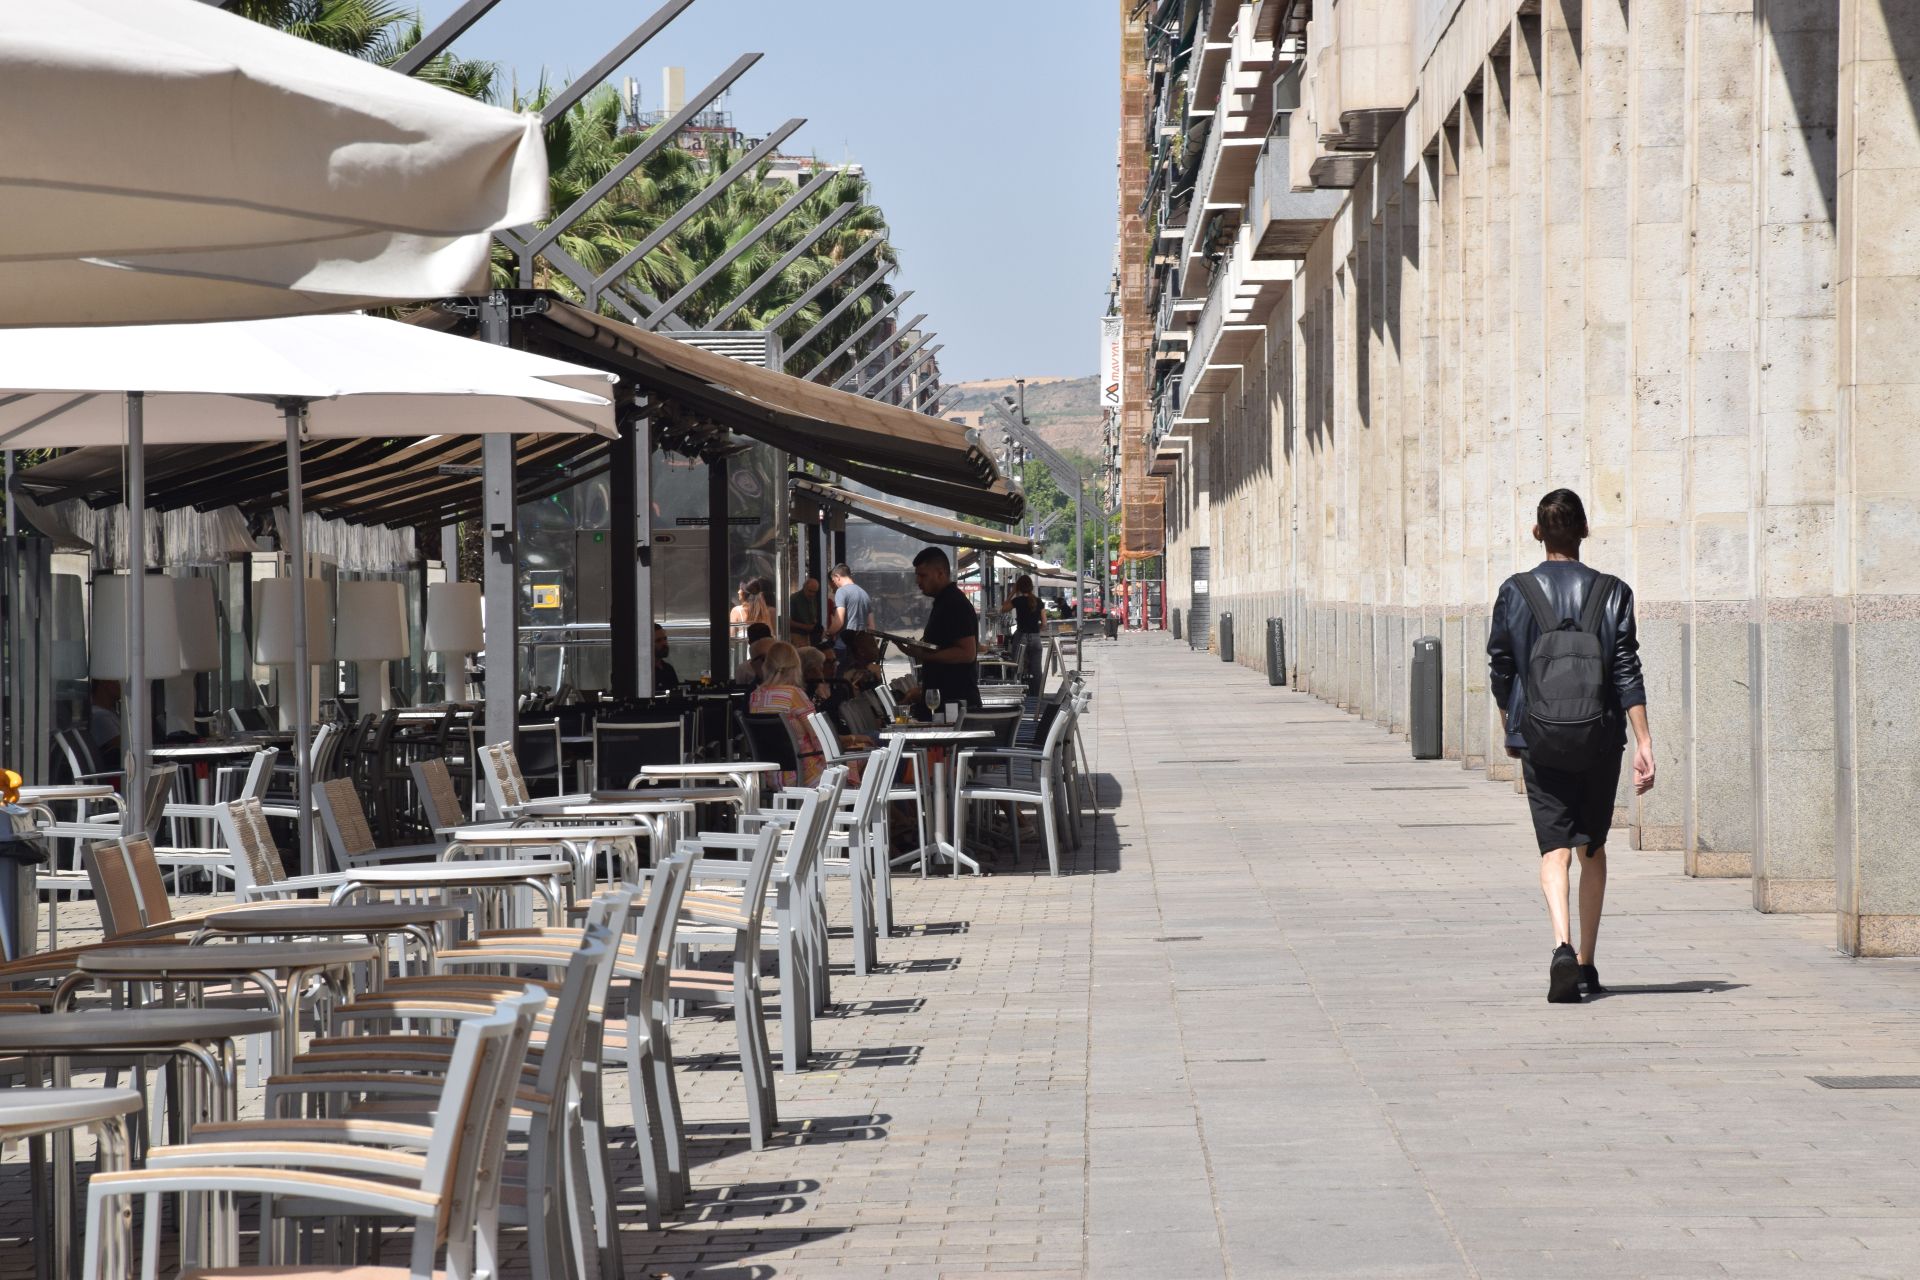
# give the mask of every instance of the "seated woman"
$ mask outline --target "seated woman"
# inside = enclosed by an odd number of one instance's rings
[[[807,718],[814,709],[813,701],[803,684],[804,676],[797,650],[789,643],[777,641],[769,646],[761,659],[760,682],[749,695],[748,708],[751,713],[778,713],[785,722],[794,741],[801,772],[799,784],[811,786],[817,782],[824,768],[824,758],[818,741]],[[791,773],[783,770],[779,776],[781,786],[794,785],[796,780]]]
[[[798,650],[802,665],[805,687],[813,698],[816,710],[826,715],[837,728],[839,744],[843,750],[868,750],[875,744],[866,736],[847,732],[840,708],[854,696],[854,691],[846,681],[837,677],[834,654],[804,646]]]
[[[849,635],[846,657],[839,673],[856,693],[864,692],[879,684],[883,679],[879,657],[878,641],[870,633],[860,632]]]

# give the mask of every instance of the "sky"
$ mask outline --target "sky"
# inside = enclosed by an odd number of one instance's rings
[[[640,83],[643,111],[661,107],[661,68],[683,66],[689,98],[746,51],[766,55],[737,82],[724,104],[744,132],[757,137],[795,115],[808,119],[782,150],[863,164],[900,259],[894,287],[914,290],[906,315],[927,311],[946,381],[1023,376],[1093,375],[1114,246],[1116,133],[1118,120],[1118,25],[1112,0],[961,0],[939,5],[900,0],[697,0],[610,80],[629,74]],[[453,46],[460,56],[494,61],[527,92],[544,72],[557,84],[584,70],[654,10],[656,0],[503,0]],[[428,27],[457,7],[457,0],[421,0]]]

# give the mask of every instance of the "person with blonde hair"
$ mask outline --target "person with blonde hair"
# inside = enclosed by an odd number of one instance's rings
[[[816,783],[825,768],[821,746],[807,718],[815,710],[813,701],[803,684],[805,677],[799,652],[791,643],[775,640],[761,657],[760,682],[749,696],[749,712],[781,715],[793,740],[800,769],[799,784],[811,786]],[[796,780],[790,772],[781,771],[780,785],[794,785]]]

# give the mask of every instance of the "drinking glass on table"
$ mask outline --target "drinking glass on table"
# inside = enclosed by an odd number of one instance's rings
[[[941,696],[938,690],[929,688],[924,691],[924,701],[931,719],[937,717],[941,702]]]

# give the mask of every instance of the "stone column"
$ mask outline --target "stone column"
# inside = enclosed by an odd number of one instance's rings
[[[1510,284],[1511,333],[1509,355],[1511,369],[1514,431],[1513,470],[1515,479],[1511,523],[1513,550],[1509,572],[1530,567],[1540,558],[1530,532],[1538,499],[1550,488],[1547,444],[1544,250],[1545,180],[1543,64],[1544,42],[1541,19],[1534,14],[1514,18],[1508,40],[1511,96],[1511,155],[1508,170],[1510,198],[1511,259]],[[1511,775],[1516,789],[1522,785],[1516,768]]]
[[[1485,219],[1486,215],[1485,99],[1477,84],[1464,95],[1459,106],[1461,171],[1460,260],[1461,264],[1460,365],[1461,406],[1458,466],[1461,473],[1461,537],[1457,554],[1459,569],[1460,638],[1456,649],[1447,655],[1449,674],[1457,673],[1462,767],[1484,769],[1487,756],[1487,671],[1484,652],[1488,613],[1487,577],[1487,420],[1484,390],[1486,357]]]
[[[1543,311],[1546,459],[1547,486],[1583,487],[1587,460],[1584,431],[1585,317],[1582,213],[1584,188],[1582,147],[1581,0],[1544,0],[1542,7],[1542,58],[1544,207],[1543,275],[1545,290]]]
[[[1513,570],[1513,518],[1515,487],[1513,340],[1511,261],[1513,252],[1510,210],[1513,204],[1510,173],[1512,121],[1512,67],[1504,36],[1485,68],[1483,155],[1486,169],[1482,359],[1487,445],[1487,492],[1482,517],[1487,539],[1479,620],[1463,659],[1478,677],[1477,705],[1467,710],[1479,719],[1488,778],[1504,781],[1513,778],[1516,764],[1504,754],[1498,711],[1488,692],[1484,646],[1492,598],[1503,578]]]
[[[1691,618],[1688,626],[1689,784],[1684,855],[1688,875],[1743,876],[1751,874],[1752,796],[1750,677],[1747,631],[1750,594],[1748,516],[1752,496],[1748,476],[1751,338],[1753,36],[1750,0],[1691,0],[1688,126],[1691,134],[1688,393],[1691,430],[1687,440]]]
[[[1641,646],[1660,782],[1653,791],[1632,801],[1630,822],[1633,848],[1675,850],[1684,846],[1688,751],[1684,630],[1687,608],[1685,401],[1687,311],[1686,15],[1674,6],[1648,5],[1634,9],[1630,35],[1632,67],[1632,387],[1631,550]]]
[[[1912,97],[1920,56],[1920,26],[1911,4],[1885,0],[1840,0],[1837,221],[1838,273],[1839,450],[1836,501],[1837,546],[1835,648],[1839,796],[1835,827],[1840,946],[1851,955],[1920,954],[1920,861],[1914,857],[1915,820],[1920,817],[1920,679],[1920,437],[1920,368],[1913,355],[1920,328],[1920,143]]]
[[[1837,367],[1833,222],[1838,6],[1760,0],[1756,30],[1758,72],[1754,385],[1756,401],[1751,423],[1754,502],[1750,527],[1756,602],[1750,624],[1754,789],[1753,894],[1761,911],[1828,911],[1833,909],[1834,756],[1832,611]]]
[[[1399,256],[1398,272],[1400,356],[1400,428],[1396,463],[1401,506],[1402,551],[1398,616],[1391,622],[1390,730],[1404,736],[1409,728],[1410,691],[1408,684],[1412,641],[1419,635],[1424,583],[1420,566],[1424,473],[1421,468],[1420,444],[1424,427],[1424,391],[1426,382],[1424,240],[1427,209],[1423,198],[1425,161],[1417,154],[1417,140],[1409,140],[1409,150],[1414,153],[1412,177],[1402,179],[1398,204]]]
[[[1462,610],[1465,468],[1462,407],[1465,286],[1463,250],[1463,189],[1461,175],[1462,113],[1457,104],[1442,130],[1440,150],[1440,270],[1442,279],[1439,332],[1441,368],[1438,453],[1440,518],[1439,539],[1439,592],[1443,698],[1441,739],[1444,758],[1458,761],[1464,757],[1464,725],[1460,673],[1463,637]]]
[[[1409,486],[1417,498],[1417,536],[1413,539],[1418,612],[1408,618],[1414,638],[1440,635],[1442,615],[1440,485],[1443,460],[1439,422],[1444,410],[1440,341],[1445,266],[1442,254],[1440,153],[1436,150],[1421,157],[1419,222],[1420,250],[1420,400],[1415,419],[1418,425],[1417,464]],[[1411,640],[1406,659],[1411,660]]]

